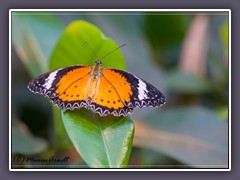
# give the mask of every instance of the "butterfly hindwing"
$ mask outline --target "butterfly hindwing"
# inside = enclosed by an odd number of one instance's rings
[[[117,90],[111,82],[103,76],[98,80],[96,91],[91,103],[90,107],[96,112],[97,112],[102,116],[109,114],[112,114],[116,116],[125,115],[129,112],[129,111],[128,107],[126,107],[120,96],[120,95]]]

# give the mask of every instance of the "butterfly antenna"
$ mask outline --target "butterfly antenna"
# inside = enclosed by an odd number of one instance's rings
[[[104,59],[104,58],[110,54],[112,54],[112,53],[126,45],[126,43],[122,45],[111,51],[101,58],[100,61]]]
[[[93,54],[97,59],[98,60],[99,59],[95,52],[92,48],[88,43],[89,42],[85,41],[86,44],[92,52]]]

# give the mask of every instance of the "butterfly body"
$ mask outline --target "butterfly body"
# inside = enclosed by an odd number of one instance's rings
[[[105,116],[109,114],[116,116],[126,115],[132,113],[132,110],[137,107],[158,107],[165,103],[165,98],[161,92],[157,88],[132,74],[118,69],[110,68],[103,68],[101,61],[96,61],[94,66],[76,65],[58,69],[54,71],[44,74],[34,79],[29,83],[28,87],[32,92],[41,94],[50,98],[53,104],[66,111],[67,109],[72,110],[84,107],[92,110],[92,111],[100,114],[100,116]]]

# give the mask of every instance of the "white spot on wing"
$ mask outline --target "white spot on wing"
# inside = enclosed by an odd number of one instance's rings
[[[135,76],[138,80],[139,82],[138,86],[139,84],[138,92],[138,99],[141,100],[148,98],[147,93],[147,88],[146,90],[147,86],[142,80]]]
[[[55,71],[49,74],[48,78],[46,78],[45,83],[44,82],[43,87],[47,88],[45,89],[50,89],[55,78],[58,72],[58,70]]]

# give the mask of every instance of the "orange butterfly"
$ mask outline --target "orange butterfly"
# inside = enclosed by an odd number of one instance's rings
[[[52,103],[65,111],[68,109],[71,110],[84,107],[90,109],[94,112],[99,113],[100,116],[105,116],[112,113],[115,116],[125,116],[133,111],[133,108],[140,107],[158,107],[165,103],[165,97],[159,90],[152,85],[130,73],[122,70],[111,68],[103,68],[101,61],[96,61],[94,66],[78,65],[61,68],[42,75],[34,79],[29,83],[28,87],[31,92],[41,94],[50,98]]]

